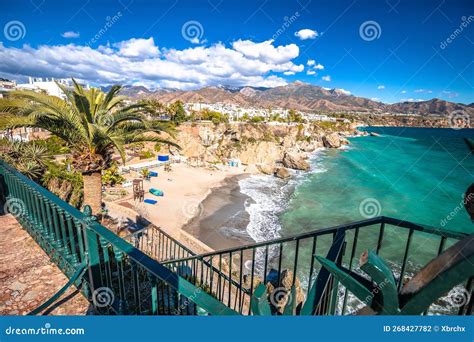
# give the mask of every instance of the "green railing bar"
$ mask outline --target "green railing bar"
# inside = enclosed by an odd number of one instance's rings
[[[77,270],[75,273],[64,286],[45,302],[39,306],[35,309],[28,313],[28,315],[36,315],[40,313],[46,309],[51,305],[57,300],[58,300],[65,291],[79,279],[81,279],[85,272],[87,268],[86,264],[84,262]]]

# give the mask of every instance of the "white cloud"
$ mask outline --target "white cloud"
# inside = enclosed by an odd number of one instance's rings
[[[445,95],[449,98],[454,98],[459,96],[459,93],[450,91],[442,91],[442,94]]]
[[[239,40],[232,43],[232,46],[234,50],[242,53],[245,57],[262,61],[266,63],[283,63],[288,62],[293,59],[299,55],[299,47],[295,44],[283,45],[276,47],[273,44],[274,40],[268,40],[260,43],[256,43],[249,40]]]
[[[380,90],[386,89],[385,88],[385,86],[384,85],[380,85],[376,88]]]
[[[170,87],[182,89],[191,89],[206,86],[223,84],[237,86],[247,85],[273,87],[286,84],[286,80],[280,75],[302,72],[305,65],[297,65],[293,61],[299,54],[299,48],[294,44],[274,46],[272,41],[257,43],[250,41],[237,41],[230,47],[220,43],[208,47],[200,46],[180,50],[161,48],[155,45],[153,38],[145,39],[131,39],[126,41],[94,48],[74,44],[32,47],[27,44],[20,48],[6,47],[0,42],[0,75],[18,80],[24,81],[28,76],[65,78],[74,77],[91,83],[104,85],[113,83],[130,84],[141,82],[152,87]]]
[[[328,75],[324,76],[322,78],[323,81],[329,81],[327,82],[331,81],[331,77]]]
[[[305,73],[308,75],[315,75],[316,73],[317,72],[313,70],[309,70]]]
[[[71,31],[67,31],[61,34],[61,36],[65,38],[76,38],[80,37],[80,33],[78,32]]]
[[[416,93],[429,94],[433,93],[432,92],[431,90],[423,89],[417,89],[413,91]]]
[[[406,99],[400,99],[400,102],[419,102],[424,101],[426,100],[420,99],[408,98]]]
[[[373,101],[380,102],[380,98],[374,97],[372,97],[371,100]]]
[[[151,37],[148,39],[139,38],[137,39],[133,38],[127,41],[123,41],[113,45],[119,49],[118,53],[123,56],[130,57],[146,57],[155,56],[159,55],[159,48],[155,45],[153,37]]]
[[[309,29],[303,29],[296,32],[295,31],[295,36],[296,36],[302,40],[313,39],[315,39],[318,35],[317,31]]]
[[[283,73],[283,74],[288,76],[295,75],[295,72],[293,71],[286,71],[284,72]]]
[[[340,88],[336,89],[341,93],[345,95],[351,95],[351,92],[347,90]]]
[[[406,90],[402,90],[401,93],[404,94],[407,92]]]
[[[307,66],[313,67],[313,69],[318,70],[324,70],[324,66],[322,64],[318,63],[317,64],[315,60],[312,60],[310,58],[307,62]]]

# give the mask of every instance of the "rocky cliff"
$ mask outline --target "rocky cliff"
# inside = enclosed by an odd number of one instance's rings
[[[181,147],[181,152],[171,148],[171,153],[179,154],[202,163],[216,164],[232,158],[238,159],[247,166],[249,172],[259,172],[267,174],[277,173],[282,177],[287,174],[276,166],[304,170],[309,169],[309,164],[306,160],[309,153],[323,146],[337,148],[348,141],[343,136],[357,133],[348,125],[340,123],[330,129],[320,127],[314,124],[284,125],[237,123],[215,125],[211,123],[185,123],[179,127],[176,139]],[[343,133],[334,132],[335,129]]]

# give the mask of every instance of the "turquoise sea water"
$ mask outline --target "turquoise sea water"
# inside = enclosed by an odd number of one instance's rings
[[[463,138],[474,138],[474,130],[467,130],[380,127],[364,129],[381,135],[351,138],[351,144],[342,150],[326,149],[316,152],[311,159],[312,170],[304,174],[297,171],[289,183],[270,176],[253,176],[239,181],[241,191],[251,199],[246,207],[250,220],[245,230],[254,241],[261,241],[290,236],[323,228],[331,227],[382,215],[457,232],[474,233],[474,226],[464,208],[463,200],[465,191],[474,181],[474,158]],[[440,244],[440,236],[415,231],[411,239],[404,276],[406,280],[437,255]],[[287,243],[281,251],[271,250],[270,262],[275,269],[276,257],[272,259],[273,255],[283,254],[283,268],[292,269],[297,264],[297,274],[304,288],[308,284],[312,257],[312,239],[303,239],[300,243],[297,263],[295,244]],[[408,239],[408,230],[386,224],[382,246],[379,253],[389,265],[397,279],[400,275]],[[357,268],[359,257],[363,251],[376,248],[380,230],[379,224],[360,229],[356,246],[354,230],[346,233],[346,247],[342,262],[347,267]],[[431,313],[455,313],[458,308],[445,298],[433,304]],[[332,242],[332,235],[318,236],[316,254],[325,256]],[[349,306],[352,310],[362,305],[353,296],[349,295]],[[263,255],[257,254],[257,268],[264,265]],[[456,239],[448,239],[445,248],[455,243]],[[353,250],[355,259],[350,258]]]
[[[364,129],[369,131],[380,133],[380,137],[371,136],[352,138],[347,150],[325,150],[320,152],[313,162],[313,167],[321,172],[307,174],[302,183],[297,187],[287,208],[280,216],[281,235],[289,235],[364,219],[376,213],[418,223],[466,233],[474,233],[474,226],[463,207],[463,195],[468,186],[474,181],[474,157],[463,140],[464,137],[474,138],[474,129],[462,130],[419,128],[376,127]],[[447,216],[452,216],[451,220],[447,220]]]

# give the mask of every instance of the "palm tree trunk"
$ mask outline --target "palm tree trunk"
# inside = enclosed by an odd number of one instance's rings
[[[102,180],[100,171],[97,172],[83,173],[84,193],[84,200],[83,204],[86,205],[86,204],[90,206],[94,215],[101,215],[102,191]]]

